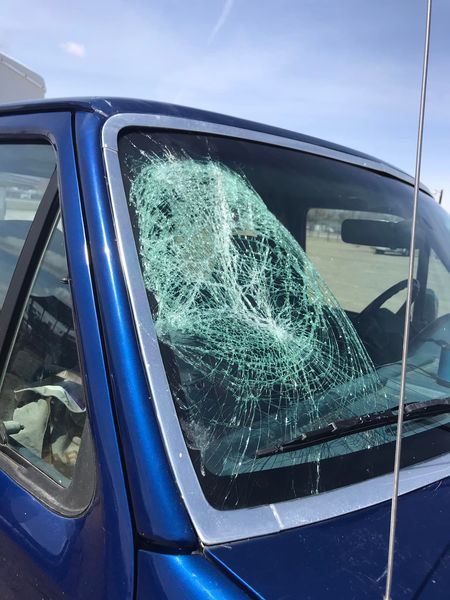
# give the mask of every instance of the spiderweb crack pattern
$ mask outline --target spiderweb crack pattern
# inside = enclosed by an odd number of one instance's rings
[[[370,405],[378,384],[376,371],[350,321],[297,241],[269,210],[244,176],[213,160],[202,161],[176,157],[167,152],[165,156],[148,158],[136,168],[131,183],[130,200],[136,211],[140,237],[140,250],[145,285],[154,298],[153,315],[157,334],[161,344],[173,351],[179,374],[179,386],[172,390],[188,445],[199,450],[208,469],[218,474],[234,474],[260,468],[263,461],[255,459],[255,450],[297,437],[302,430],[320,427],[334,418],[345,418],[354,414],[355,396],[359,397],[359,406]],[[275,457],[269,460],[272,465],[287,458]]]

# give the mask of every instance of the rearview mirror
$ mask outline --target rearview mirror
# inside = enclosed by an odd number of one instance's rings
[[[411,222],[406,220],[398,221],[359,219],[347,219],[342,222],[341,233],[342,241],[352,244],[377,247],[409,249],[411,236]]]

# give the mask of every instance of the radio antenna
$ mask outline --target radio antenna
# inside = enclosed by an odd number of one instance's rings
[[[405,390],[409,341],[414,268],[417,212],[420,183],[423,133],[428,71],[432,0],[427,0],[427,7],[425,37],[423,58],[422,77],[416,155],[413,204],[413,211],[409,260],[407,293],[402,358],[399,402],[393,478],[393,490],[391,506],[388,557],[386,575],[386,584],[384,600],[391,600],[394,561],[399,485],[403,422],[405,398]]]

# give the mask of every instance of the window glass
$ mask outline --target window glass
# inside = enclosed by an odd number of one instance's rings
[[[442,263],[436,254],[432,249],[429,259],[429,265],[427,285],[427,296],[426,300],[427,304],[426,309],[435,312],[436,317],[450,313],[450,295],[448,292],[448,287],[450,283],[447,271]]]
[[[0,395],[0,416],[5,423],[11,444],[19,453],[62,485],[67,486],[72,478],[79,450],[86,410],[78,358],[72,311],[72,303],[65,252],[63,231],[60,222],[54,230],[44,255],[28,300],[9,362]]]
[[[398,404],[404,324],[404,305],[411,227],[413,187],[392,177],[327,158],[249,141],[185,133],[129,130],[119,138],[119,154],[142,271],[158,339],[181,428],[203,492],[211,504],[221,510],[248,507],[321,493],[392,471],[396,425],[388,425],[331,440],[311,433],[336,423],[395,408]],[[442,348],[450,345],[449,280],[450,260],[448,218],[431,197],[421,193],[419,205],[411,348],[408,358],[407,402],[426,402],[449,397],[448,385],[440,367]],[[450,450],[447,414],[405,422],[402,465],[414,464]],[[286,443],[306,439],[308,443],[291,452],[278,452]],[[440,285],[427,283],[429,270],[439,273]],[[433,297],[437,297],[444,313],[439,317]]]
[[[399,222],[399,218],[391,214],[331,209],[314,208],[307,211],[306,249],[309,256],[318,269],[342,307],[347,311],[359,313],[383,292],[403,279],[407,271],[409,248],[394,248],[346,243],[342,238],[342,223],[349,219],[360,221],[362,229],[367,220],[378,220],[395,223]],[[406,287],[386,300],[384,307],[394,312],[398,311],[406,299]]]
[[[52,147],[46,143],[34,144],[25,143],[21,144],[0,143],[0,310],[1,308],[16,264],[26,236],[55,167],[55,155]]]

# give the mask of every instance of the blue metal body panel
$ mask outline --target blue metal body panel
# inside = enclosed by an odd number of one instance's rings
[[[266,599],[331,598],[344,598],[348,600],[381,599],[384,592],[390,510],[390,503],[382,504],[324,522],[257,539],[221,546],[207,550],[207,554],[215,559],[234,576],[239,576]],[[399,505],[393,593],[392,598],[445,600],[449,598],[450,564],[450,479],[399,497]]]
[[[167,600],[193,599],[198,600],[242,600],[253,596],[231,580],[200,554],[183,555],[175,555],[161,554],[145,551],[138,551],[138,566],[137,600],[143,600],[149,598],[155,598]]]
[[[217,113],[188,107],[154,101],[124,98],[119,98],[87,97],[89,98],[65,99],[50,99],[0,106],[0,114],[16,114],[22,112],[71,110],[75,112],[92,112],[104,119],[118,113],[143,113],[182,117],[182,118],[203,121],[252,130],[283,137],[287,137],[296,140],[343,152],[384,164],[386,163],[377,158],[353,149],[308,135],[247,120]]]
[[[88,509],[80,517],[70,518],[56,514],[4,474],[0,473],[0,487],[2,500],[0,504],[0,574],[2,598],[127,598],[133,595],[134,554],[133,533],[115,428],[94,298],[89,260],[77,180],[77,172],[71,127],[72,115],[68,113],[23,115],[13,117],[0,117],[0,135],[23,133],[45,135],[51,139],[57,150],[61,200],[72,280],[74,311],[82,348],[81,360],[86,377],[91,426],[95,445],[97,466],[95,495]]]
[[[127,292],[124,284],[109,206],[100,147],[100,131],[103,119],[92,113],[78,113],[76,119],[76,137],[79,160],[79,170],[92,257],[95,273],[99,307],[112,382],[115,405],[123,452],[133,506],[137,532],[148,540],[159,545],[194,549],[198,543],[194,533],[166,457],[153,408],[148,396],[148,390],[143,371],[128,300]]]

